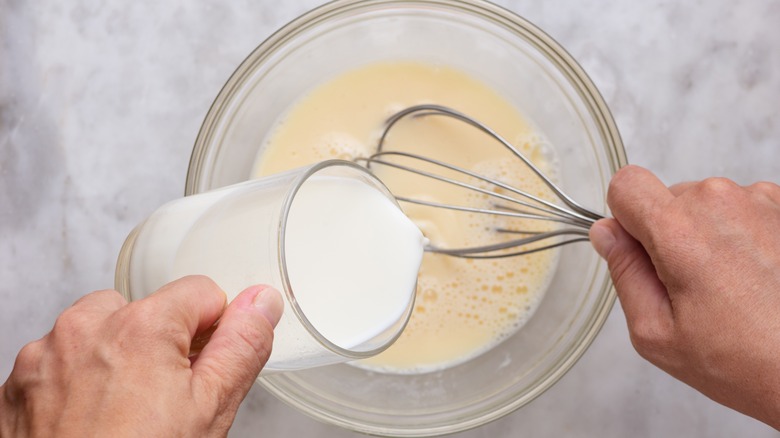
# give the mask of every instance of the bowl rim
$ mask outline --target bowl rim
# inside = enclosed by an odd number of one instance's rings
[[[565,77],[591,114],[592,120],[606,145],[604,149],[611,174],[628,163],[624,146],[615,121],[603,97],[585,71],[567,51],[549,35],[527,20],[507,9],[484,0],[334,0],[304,13],[278,29],[259,45],[241,62],[221,89],[209,109],[200,128],[192,151],[185,184],[185,195],[196,193],[201,182],[200,171],[209,153],[215,134],[234,98],[241,90],[250,73],[298,35],[328,19],[355,10],[380,6],[428,6],[480,16],[523,37]],[[521,397],[490,410],[482,410],[478,416],[462,419],[457,423],[416,428],[369,425],[346,420],[312,404],[289,395],[273,381],[279,376],[262,377],[257,380],[264,388],[286,404],[318,420],[350,430],[372,435],[387,434],[395,436],[436,436],[468,430],[488,423],[506,415],[525,405],[543,393],[563,377],[583,355],[602,328],[616,300],[616,294],[610,278],[606,275],[600,285],[594,285],[599,292],[593,304],[593,311],[583,323],[584,329],[573,338],[572,347],[555,366],[537,379],[538,384]]]

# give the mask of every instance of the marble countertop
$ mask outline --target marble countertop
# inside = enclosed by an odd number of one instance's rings
[[[234,2],[140,1],[129,2],[0,0],[0,279],[0,379],[6,379],[19,348],[49,331],[56,316],[80,296],[93,290],[112,287],[116,254],[130,229],[157,206],[182,194],[190,150],[210,103],[238,63],[275,29],[320,2],[314,0]],[[555,0],[544,2],[505,0],[498,2],[535,23],[559,41],[584,66],[610,105],[622,134],[630,162],[648,167],[669,183],[718,175],[749,183],[759,179],[780,181],[780,2],[763,0],[691,2],[653,0],[644,2]],[[779,436],[777,432],[749,418],[718,405],[642,360],[631,348],[621,310],[617,305],[590,350],[557,385],[526,407],[498,421],[456,436],[469,437],[560,436],[604,437],[705,436]],[[300,436],[345,437],[358,435],[312,420],[284,405],[256,386],[242,405],[231,434],[235,436]]]

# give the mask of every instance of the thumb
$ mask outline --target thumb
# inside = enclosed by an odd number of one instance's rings
[[[236,408],[245,397],[271,353],[273,338],[273,330],[281,317],[284,305],[280,293],[271,287],[260,285],[250,287],[239,294],[227,307],[210,339],[192,365],[193,377],[200,378],[211,396]]]
[[[625,230],[616,219],[602,219],[593,224],[590,231],[590,239],[597,252],[607,261],[617,294],[626,317],[628,327],[635,347],[639,353],[644,355],[647,341],[661,340],[672,326],[672,307],[666,288],[660,280],[649,256],[640,243]]]

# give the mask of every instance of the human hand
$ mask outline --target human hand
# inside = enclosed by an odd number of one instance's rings
[[[98,291],[85,296],[61,314],[49,334],[23,348],[7,381],[0,389],[0,436],[225,436],[239,406],[270,354],[274,328],[281,315],[283,303],[278,292],[268,287],[254,286],[242,292],[226,308],[226,295],[207,277],[186,277],[167,285],[148,297],[128,304],[115,290]],[[218,320],[219,324],[199,354],[190,357],[192,339],[208,332]]]
[[[609,187],[608,202],[615,219],[600,220],[591,228],[590,236],[594,247],[607,261],[627,321],[632,343],[639,354],[662,369],[716,401],[780,429],[780,232],[780,185],[763,182],[742,188],[730,180],[718,178],[666,187],[648,170],[629,165],[615,175]]]

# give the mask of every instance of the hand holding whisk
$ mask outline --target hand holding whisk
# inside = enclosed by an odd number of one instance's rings
[[[492,129],[471,117],[450,108],[438,105],[426,104],[409,107],[396,113],[389,118],[378,143],[377,152],[366,158],[356,159],[370,169],[374,166],[385,166],[476,192],[495,199],[490,208],[448,204],[396,195],[396,199],[400,202],[471,213],[494,215],[514,218],[557,223],[558,227],[548,231],[538,231],[521,229],[497,228],[495,232],[516,234],[524,237],[493,244],[455,248],[444,248],[431,241],[425,251],[458,257],[481,259],[498,258],[522,255],[553,248],[566,244],[588,240],[588,231],[591,225],[602,216],[580,205],[563,192],[556,184],[515,147]],[[397,123],[407,117],[426,117],[445,116],[475,127],[502,145],[534,173],[551,191],[561,201],[560,205],[498,180],[449,163],[414,153],[384,150],[387,136]],[[488,188],[480,187],[474,183],[485,183]]]

